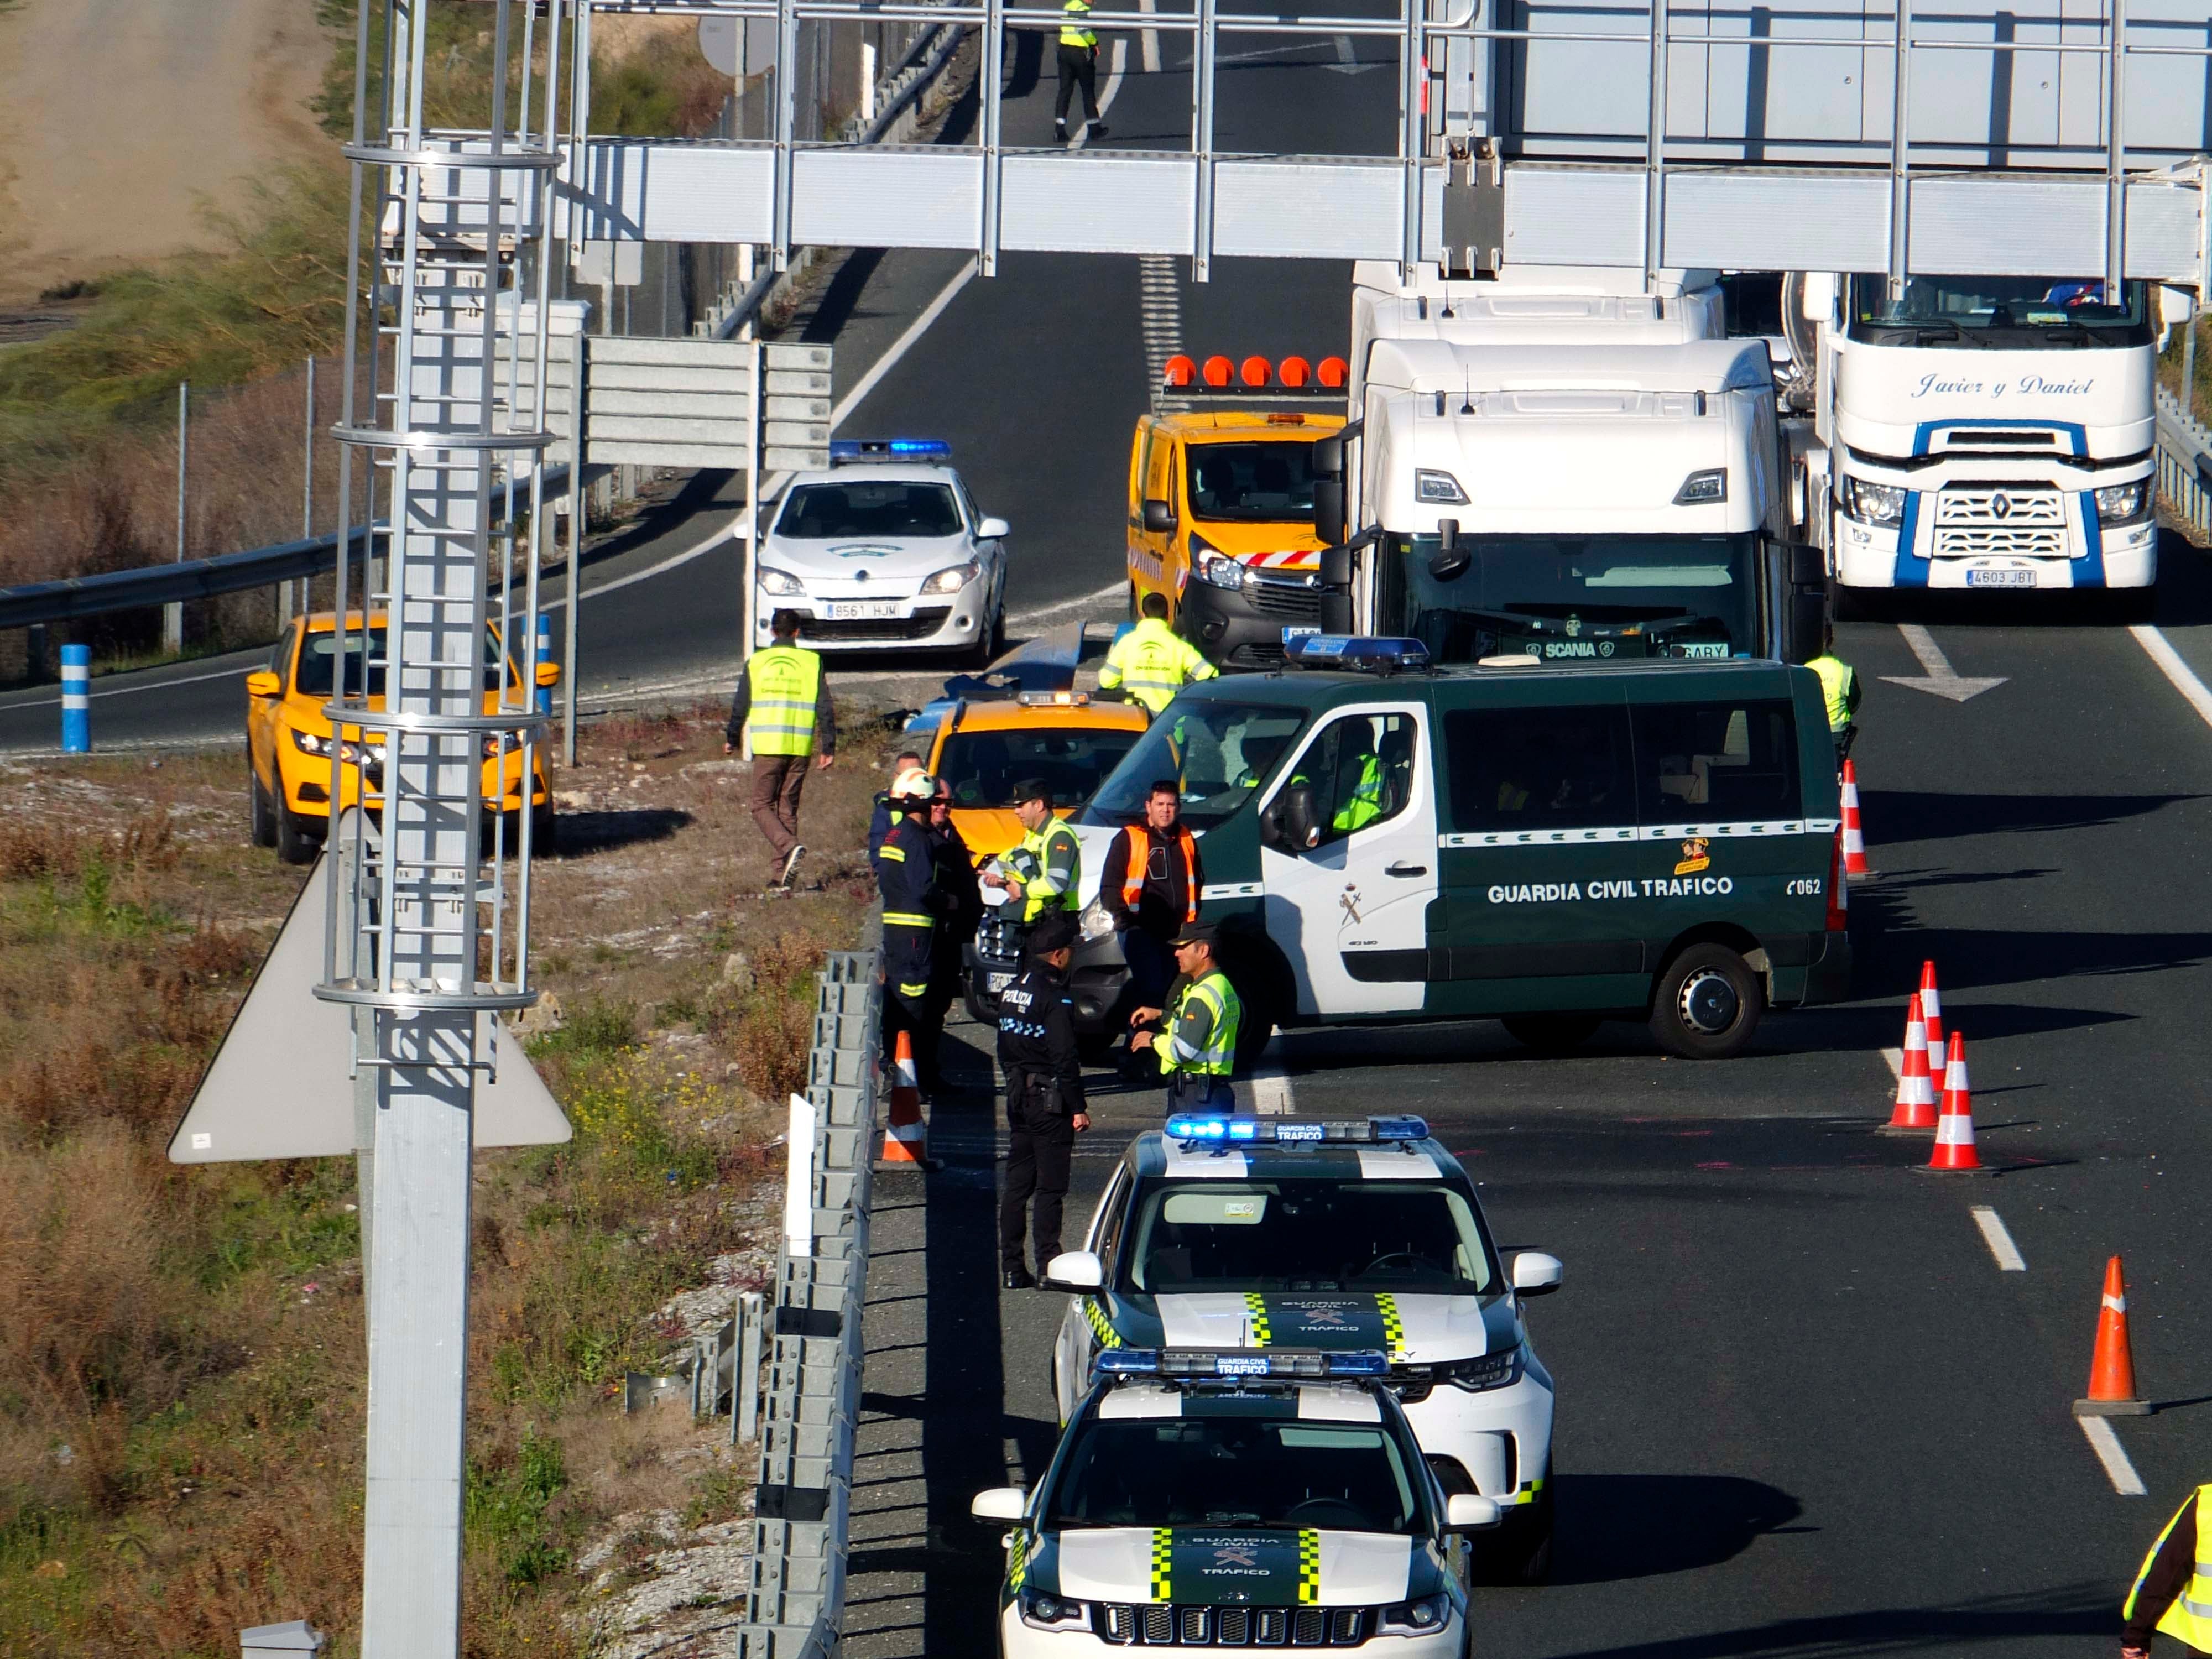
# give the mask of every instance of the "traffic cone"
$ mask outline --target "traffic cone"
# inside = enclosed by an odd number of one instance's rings
[[[2147,1415],[2153,1410],[2149,1403],[2137,1396],[2127,1317],[2122,1259],[2117,1255],[2108,1260],[2094,1343],[2087,1397],[2075,1401],[2072,1411],[2078,1416]]]
[[[1936,969],[1932,960],[1924,960],[1918,994],[1930,1053],[1939,1053],[1944,1050],[1945,1038],[1942,1018],[1940,994],[1937,988]]]
[[[896,1035],[889,1117],[886,1123],[880,1158],[882,1164],[930,1167],[927,1149],[927,1128],[921,1115],[918,1085],[909,1033],[901,1030]]]
[[[1937,1127],[1936,1103],[1929,1067],[1927,1034],[1919,996],[1916,993],[1909,1000],[1898,1089],[1892,1118],[1885,1127],[1889,1132],[1917,1132]]]
[[[1844,872],[1849,878],[1872,874],[1867,858],[1863,833],[1855,763],[1847,759],[1844,765],[1842,778],[1843,837]]]
[[[1976,1149],[1967,1071],[1962,1035],[1954,1030],[1950,1035],[1943,1089],[1931,1158],[1923,1172],[1936,1174],[1988,1174],[1979,1161]]]

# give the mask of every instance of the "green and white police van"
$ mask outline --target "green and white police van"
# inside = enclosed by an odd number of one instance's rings
[[[1765,1009],[1833,1002],[1847,994],[1850,963],[1835,757],[1815,675],[1775,661],[1651,661],[1583,667],[1516,657],[1435,670],[1416,641],[1316,635],[1294,642],[1285,670],[1210,680],[1185,689],[1073,819],[1092,889],[1111,836],[1140,817],[1152,781],[1175,778],[1203,859],[1202,919],[1224,924],[1223,962],[1244,1001],[1244,1059],[1277,1027],[1498,1017],[1522,1042],[1547,1050],[1578,1043],[1607,1018],[1646,1020],[1661,1046],[1686,1058],[1727,1058],[1746,1047]],[[1104,908],[1089,893],[1070,984],[1079,1020],[1101,1018],[1123,1000],[1127,973]]]

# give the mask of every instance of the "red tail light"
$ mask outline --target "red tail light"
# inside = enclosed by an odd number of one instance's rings
[[[1190,356],[1178,354],[1168,359],[1164,367],[1164,380],[1168,386],[1180,386],[1191,385],[1197,376],[1197,365]]]
[[[1279,377],[1283,386],[1292,388],[1302,388],[1310,384],[1312,374],[1311,366],[1303,356],[1292,356],[1284,359],[1278,367]]]
[[[1348,374],[1348,364],[1341,358],[1333,356],[1323,358],[1318,368],[1318,378],[1323,387],[1340,388],[1345,386]]]
[[[1218,387],[1225,386],[1231,383],[1233,367],[1230,359],[1224,356],[1216,355],[1206,359],[1201,370],[1202,379],[1206,386]]]
[[[1847,931],[1849,902],[1847,877],[1845,872],[1842,830],[1838,830],[1832,851],[1832,861],[1827,895],[1826,930],[1832,933]]]

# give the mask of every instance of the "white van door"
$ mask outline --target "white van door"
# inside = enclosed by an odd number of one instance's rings
[[[1301,781],[1312,788],[1317,843],[1302,851],[1262,845],[1261,863],[1267,930],[1293,969],[1300,1012],[1322,1016],[1419,1012],[1427,982],[1427,917],[1438,890],[1437,811],[1428,709],[1419,702],[1377,702],[1335,709],[1316,727],[1295,762],[1279,771],[1265,812],[1282,790]]]

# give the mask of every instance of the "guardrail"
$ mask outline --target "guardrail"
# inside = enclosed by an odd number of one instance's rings
[[[2156,390],[2156,453],[2158,490],[2177,516],[2191,527],[2199,541],[2212,540],[2212,428],[2184,412],[2180,401],[2161,386]]]

